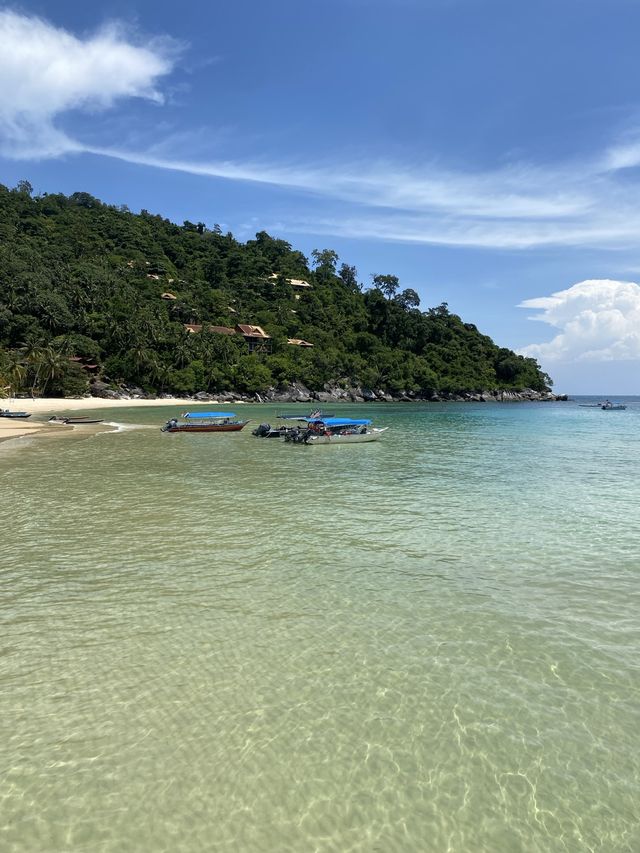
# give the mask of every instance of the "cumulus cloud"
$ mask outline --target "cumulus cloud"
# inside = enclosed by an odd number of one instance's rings
[[[157,80],[172,69],[174,46],[169,40],[153,40],[142,46],[132,43],[122,28],[112,24],[83,39],[38,18],[7,10],[0,12],[0,151],[7,156],[30,157],[49,157],[83,149],[82,145],[72,139],[55,125],[56,118],[73,109],[105,110],[122,98],[139,97],[161,102],[163,97],[157,88]]]
[[[560,362],[640,360],[640,285],[634,282],[607,280],[587,280],[578,283],[567,289],[547,296],[525,300],[519,307],[539,309],[542,313],[531,317],[558,328],[560,332],[549,343],[533,344],[520,350],[522,354],[534,357],[546,362]]]

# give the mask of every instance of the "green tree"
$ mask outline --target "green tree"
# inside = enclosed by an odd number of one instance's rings
[[[394,297],[394,301],[401,307],[406,310],[419,308],[420,303],[420,297],[414,289],[409,288],[402,291],[401,293]]]
[[[387,299],[391,300],[395,295],[399,287],[399,280],[397,276],[393,275],[387,275],[373,274],[372,277],[374,287],[382,292]]]
[[[311,253],[314,263],[316,273],[335,275],[336,267],[339,257],[335,251],[330,249],[319,250],[315,249]]]
[[[240,390],[250,393],[254,393],[267,390],[272,381],[272,376],[268,368],[257,360],[255,356],[247,355],[240,358],[233,371],[233,376],[236,387]]]

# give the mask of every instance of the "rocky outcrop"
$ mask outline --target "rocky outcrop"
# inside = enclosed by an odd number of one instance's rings
[[[288,386],[268,389],[265,393],[252,394],[229,391],[213,393],[201,391],[187,398],[199,402],[218,402],[222,403],[245,402],[321,404],[326,406],[335,403],[366,403],[457,402],[485,403],[490,402],[522,402],[567,401],[567,395],[556,395],[549,391],[541,392],[530,389],[515,391],[499,389],[459,393],[427,391],[419,392],[402,390],[392,393],[384,389],[373,389],[350,385],[345,380],[336,385],[326,384],[320,391],[312,391],[301,383],[294,383]],[[153,399],[153,396],[134,386],[110,384],[96,379],[90,386],[91,396],[113,399]],[[159,394],[158,398],[170,400],[174,399],[173,395]]]

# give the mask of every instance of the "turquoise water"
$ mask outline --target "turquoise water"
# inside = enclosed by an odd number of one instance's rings
[[[0,849],[12,851],[444,851],[503,851],[639,851],[640,755],[640,594],[640,400],[621,413],[577,408],[576,404],[464,404],[339,407],[346,414],[367,414],[389,429],[381,442],[356,446],[302,447],[240,435],[166,435],[157,429],[176,409],[121,409],[108,415],[128,427],[117,432],[0,445],[0,528],[2,532],[0,670]],[[273,418],[274,407],[242,406],[255,423]]]

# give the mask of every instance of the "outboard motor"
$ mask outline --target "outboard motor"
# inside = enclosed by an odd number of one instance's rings
[[[256,429],[252,431],[252,434],[257,437],[266,437],[271,430],[271,426],[267,423],[261,423]]]

